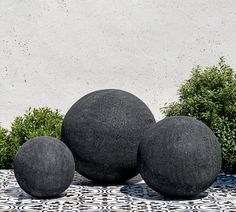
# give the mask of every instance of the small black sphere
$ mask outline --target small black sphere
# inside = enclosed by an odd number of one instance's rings
[[[221,169],[221,149],[218,141],[212,130],[203,123],[190,117],[178,116],[163,119],[147,130],[145,138],[140,144],[138,152],[138,161],[140,173],[146,183],[154,190],[164,195],[176,197],[189,197],[197,195],[208,188],[213,183]]]
[[[62,127],[62,140],[71,150],[75,159],[76,171],[82,175],[94,181],[105,183],[116,183],[130,179],[138,173],[137,168],[137,154],[138,146],[143,137],[144,130],[155,122],[153,115],[146,105],[137,97],[127,92],[114,89],[107,89],[93,92],[83,97],[74,104],[67,113],[64,119]]]
[[[23,144],[19,150],[15,158],[14,165],[14,173],[17,181],[20,186],[24,191],[32,196],[40,198],[48,198],[57,196],[66,190],[69,186],[72,181],[74,175],[75,167],[74,160],[73,156],[71,152],[64,143],[57,139],[52,137],[46,136],[40,136],[32,139]]]

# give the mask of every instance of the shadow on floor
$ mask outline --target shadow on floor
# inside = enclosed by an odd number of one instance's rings
[[[147,184],[143,183],[139,183],[139,184],[130,185],[126,185],[122,187],[121,187],[120,191],[123,193],[132,197],[145,199],[146,200],[157,200],[168,201],[172,200],[172,201],[176,200],[179,201],[186,200],[190,200],[201,199],[207,196],[208,194],[207,192],[203,192],[197,196],[196,196],[189,198],[177,198],[167,197],[160,194],[150,188]]]
[[[42,199],[40,198],[33,197],[26,193],[19,187],[12,187],[7,189],[4,191],[4,195],[5,194],[10,197],[15,198],[19,201],[22,200],[38,200]],[[65,193],[64,193],[60,194],[60,195],[56,197],[48,198],[46,199],[56,199],[60,198],[65,197]]]
[[[211,187],[213,189],[217,189],[228,190],[232,192],[236,193],[236,177],[233,175],[224,174],[220,174],[217,178],[217,180],[215,181]]]
[[[71,185],[86,186],[90,187],[99,186],[103,187],[114,186],[121,186],[130,184],[134,184],[139,182],[143,180],[142,179],[140,175],[138,175],[132,178],[127,181],[119,183],[104,183],[94,182],[76,173],[72,182]]]
[[[191,197],[192,198],[179,199],[167,197],[165,197],[151,189],[147,184],[143,183],[124,185],[120,190],[123,194],[129,195],[133,197],[142,198],[148,200],[179,200],[177,201],[186,200],[190,200],[201,199],[207,197],[209,193],[215,193],[213,192],[221,193],[221,196],[227,196],[228,192],[236,196],[236,177],[232,175],[220,174],[210,188],[206,191],[201,193],[197,196]]]

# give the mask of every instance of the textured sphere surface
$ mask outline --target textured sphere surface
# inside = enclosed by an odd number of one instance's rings
[[[14,165],[14,173],[17,181],[20,186],[24,191],[32,196],[40,198],[47,198],[57,196],[66,190],[69,186],[72,181],[74,175],[75,167],[73,156],[71,152],[64,143],[57,139],[52,137],[46,136],[41,136],[32,139],[23,144],[19,150],[15,158]]]
[[[116,183],[127,180],[138,174],[137,173],[137,154],[138,146],[143,137],[145,129],[149,127],[155,122],[153,115],[146,105],[137,97],[127,92],[114,89],[108,89],[104,90],[101,90],[90,93],[78,100],[70,109],[65,116],[62,126],[62,140],[71,150],[75,159],[76,171],[82,175],[94,181],[105,183]]]
[[[221,149],[218,141],[212,130],[203,123],[190,117],[180,116],[166,118],[158,122],[146,131],[145,139],[140,144],[138,154],[139,170],[141,175],[147,184],[154,190],[164,195],[176,197],[189,197],[197,195],[208,188],[213,183],[221,169]]]

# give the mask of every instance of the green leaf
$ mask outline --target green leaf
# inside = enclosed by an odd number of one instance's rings
[[[236,136],[236,123],[235,119],[236,115],[236,75],[232,68],[225,63],[224,57],[221,57],[218,64],[215,66],[203,68],[198,66],[193,69],[189,80],[185,81],[178,89],[179,98],[177,102],[166,104],[161,110],[164,115],[169,116],[181,115],[190,116],[202,121],[210,127],[215,133],[222,147],[223,163],[222,167],[223,171],[236,174],[236,144],[235,140]]]

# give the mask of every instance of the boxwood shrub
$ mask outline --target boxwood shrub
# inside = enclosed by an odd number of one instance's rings
[[[13,163],[14,158],[19,147],[19,142],[12,142],[14,141],[10,139],[10,135],[8,131],[9,130],[3,129],[5,128],[0,127],[0,168],[4,169],[13,168],[12,161]]]
[[[60,139],[61,133],[61,127],[63,119],[63,115],[59,113],[58,109],[54,110],[47,107],[42,107],[40,108],[35,108],[33,109],[29,108],[23,116],[19,116],[15,118],[11,125],[11,128],[8,132],[6,129],[0,128],[0,167],[5,169],[13,167],[14,158],[20,146],[28,140],[38,136],[48,135]]]
[[[178,101],[167,104],[161,110],[166,116],[181,115],[190,116],[200,120],[209,126],[213,130],[221,144],[223,160],[222,170],[227,173],[236,173],[236,96],[236,74],[230,66],[226,64],[223,56],[219,61],[218,65],[210,67],[202,68],[198,66],[192,70],[191,77],[180,86],[178,91],[179,97]]]

